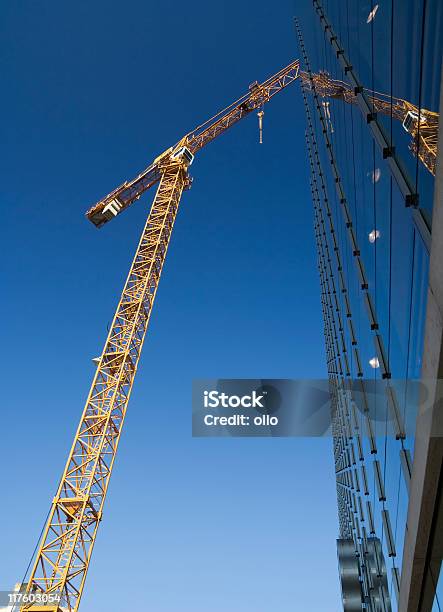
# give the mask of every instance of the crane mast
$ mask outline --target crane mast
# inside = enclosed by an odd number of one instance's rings
[[[403,127],[412,137],[409,147],[412,153],[417,156],[431,174],[435,176],[438,136],[439,113],[420,108],[405,100],[393,96],[391,105],[391,97],[385,94],[364,89],[375,112],[388,116],[392,114],[393,118],[402,122]],[[340,99],[349,104],[357,104],[357,98],[352,87],[340,80],[332,79],[325,71],[313,75],[313,85],[311,83],[308,73],[301,71],[300,76],[304,88],[308,91],[314,86],[319,96]]]
[[[57,492],[53,500],[26,586],[26,593],[33,601],[22,605],[20,610],[30,612],[74,612],[78,610],[107,492],[129,399],[163,266],[182,194],[192,184],[188,170],[195,153],[254,110],[261,109],[273,96],[299,77],[299,62],[295,61],[262,84],[253,83],[245,95],[211,119],[183,137],[177,144],[163,153],[143,172],[133,180],[123,184],[99,202],[87,213],[87,217],[98,227],[109,221],[142,195],[151,186],[158,182],[157,191],[110,328]]]

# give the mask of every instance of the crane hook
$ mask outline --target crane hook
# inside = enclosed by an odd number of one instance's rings
[[[263,120],[264,112],[262,108],[258,111],[258,113],[257,114],[259,122],[259,143],[262,144],[263,142],[263,137],[262,139],[263,133]]]

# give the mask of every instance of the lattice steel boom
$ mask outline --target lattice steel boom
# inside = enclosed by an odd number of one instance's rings
[[[299,62],[295,61],[262,84],[255,83],[251,85],[247,94],[190,133],[156,159],[151,166],[133,180],[122,185],[88,211],[87,216],[96,226],[101,226],[139,198],[146,189],[158,182],[158,188],[118,305],[92,384],[73,444],[41,538],[26,588],[27,594],[43,596],[50,601],[22,605],[21,610],[31,612],[74,612],[78,610],[108,487],[128,403],[170,238],[183,190],[190,187],[191,180],[187,171],[196,152],[241,119],[255,110],[261,111],[264,104],[299,76]]]
[[[180,141],[157,157],[151,165],[131,181],[122,184],[92,207],[87,213],[88,219],[98,227],[102,225],[124,210],[160,179],[164,166],[183,146],[193,155],[210,142],[240,120],[255,110],[259,110],[277,93],[299,77],[299,62],[296,60],[261,84],[254,82],[249,87],[249,92],[207,121],[182,137]]]

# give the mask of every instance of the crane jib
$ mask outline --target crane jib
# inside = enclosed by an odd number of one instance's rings
[[[255,110],[258,110],[276,94],[299,77],[299,62],[296,60],[262,83],[254,82],[249,87],[249,91],[240,98],[191,132],[186,135],[175,145],[160,155],[146,170],[133,180],[125,183],[97,203],[87,211],[86,216],[96,227],[100,227],[118,215],[143,194],[147,190],[159,181],[168,162],[184,144],[193,155],[240,120]]]

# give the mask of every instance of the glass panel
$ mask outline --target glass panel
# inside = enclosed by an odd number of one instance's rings
[[[329,96],[320,98],[321,110],[345,194],[346,201],[367,281],[379,334],[382,338],[401,414],[406,419],[406,407],[414,396],[413,381],[420,379],[427,291],[428,256],[413,220],[412,210],[407,205],[355,99]],[[422,107],[434,111],[438,109],[443,22],[443,4],[435,0],[379,4],[377,12],[373,1],[324,0],[322,4],[326,15],[361,83],[377,101],[377,119],[394,145],[396,153],[413,189],[419,191],[419,203],[430,221],[432,214],[434,176],[412,152],[416,124],[405,130],[402,122],[410,109]],[[372,501],[376,536],[381,540],[387,566],[392,610],[398,609],[391,576],[391,567],[401,568],[408,504],[408,491],[401,463],[401,453],[405,448],[413,455],[415,418],[409,420],[408,437],[403,441],[385,435],[386,421],[380,420],[376,426],[376,454],[366,434],[362,441],[369,488],[368,496],[361,491],[362,502]],[[335,229],[363,374],[366,380],[381,381],[381,368],[377,366],[374,334],[368,314],[345,219],[344,208],[338,196],[329,154],[311,93],[309,101]],[[306,42],[314,72],[326,71],[328,78],[349,82],[317,17],[313,12],[312,23],[305,26]],[[358,370],[348,326],[344,323],[346,352],[349,356],[352,376],[357,378]],[[389,512],[396,555],[392,556],[381,515],[386,508]],[[373,468],[374,458],[379,461],[387,500],[380,500]],[[374,394],[368,398],[371,409],[382,413],[387,400]],[[365,521],[359,521],[359,526],[368,529],[368,518],[365,512]],[[359,413],[360,430],[365,430],[364,416]],[[345,298],[340,292],[339,301],[344,312]]]

